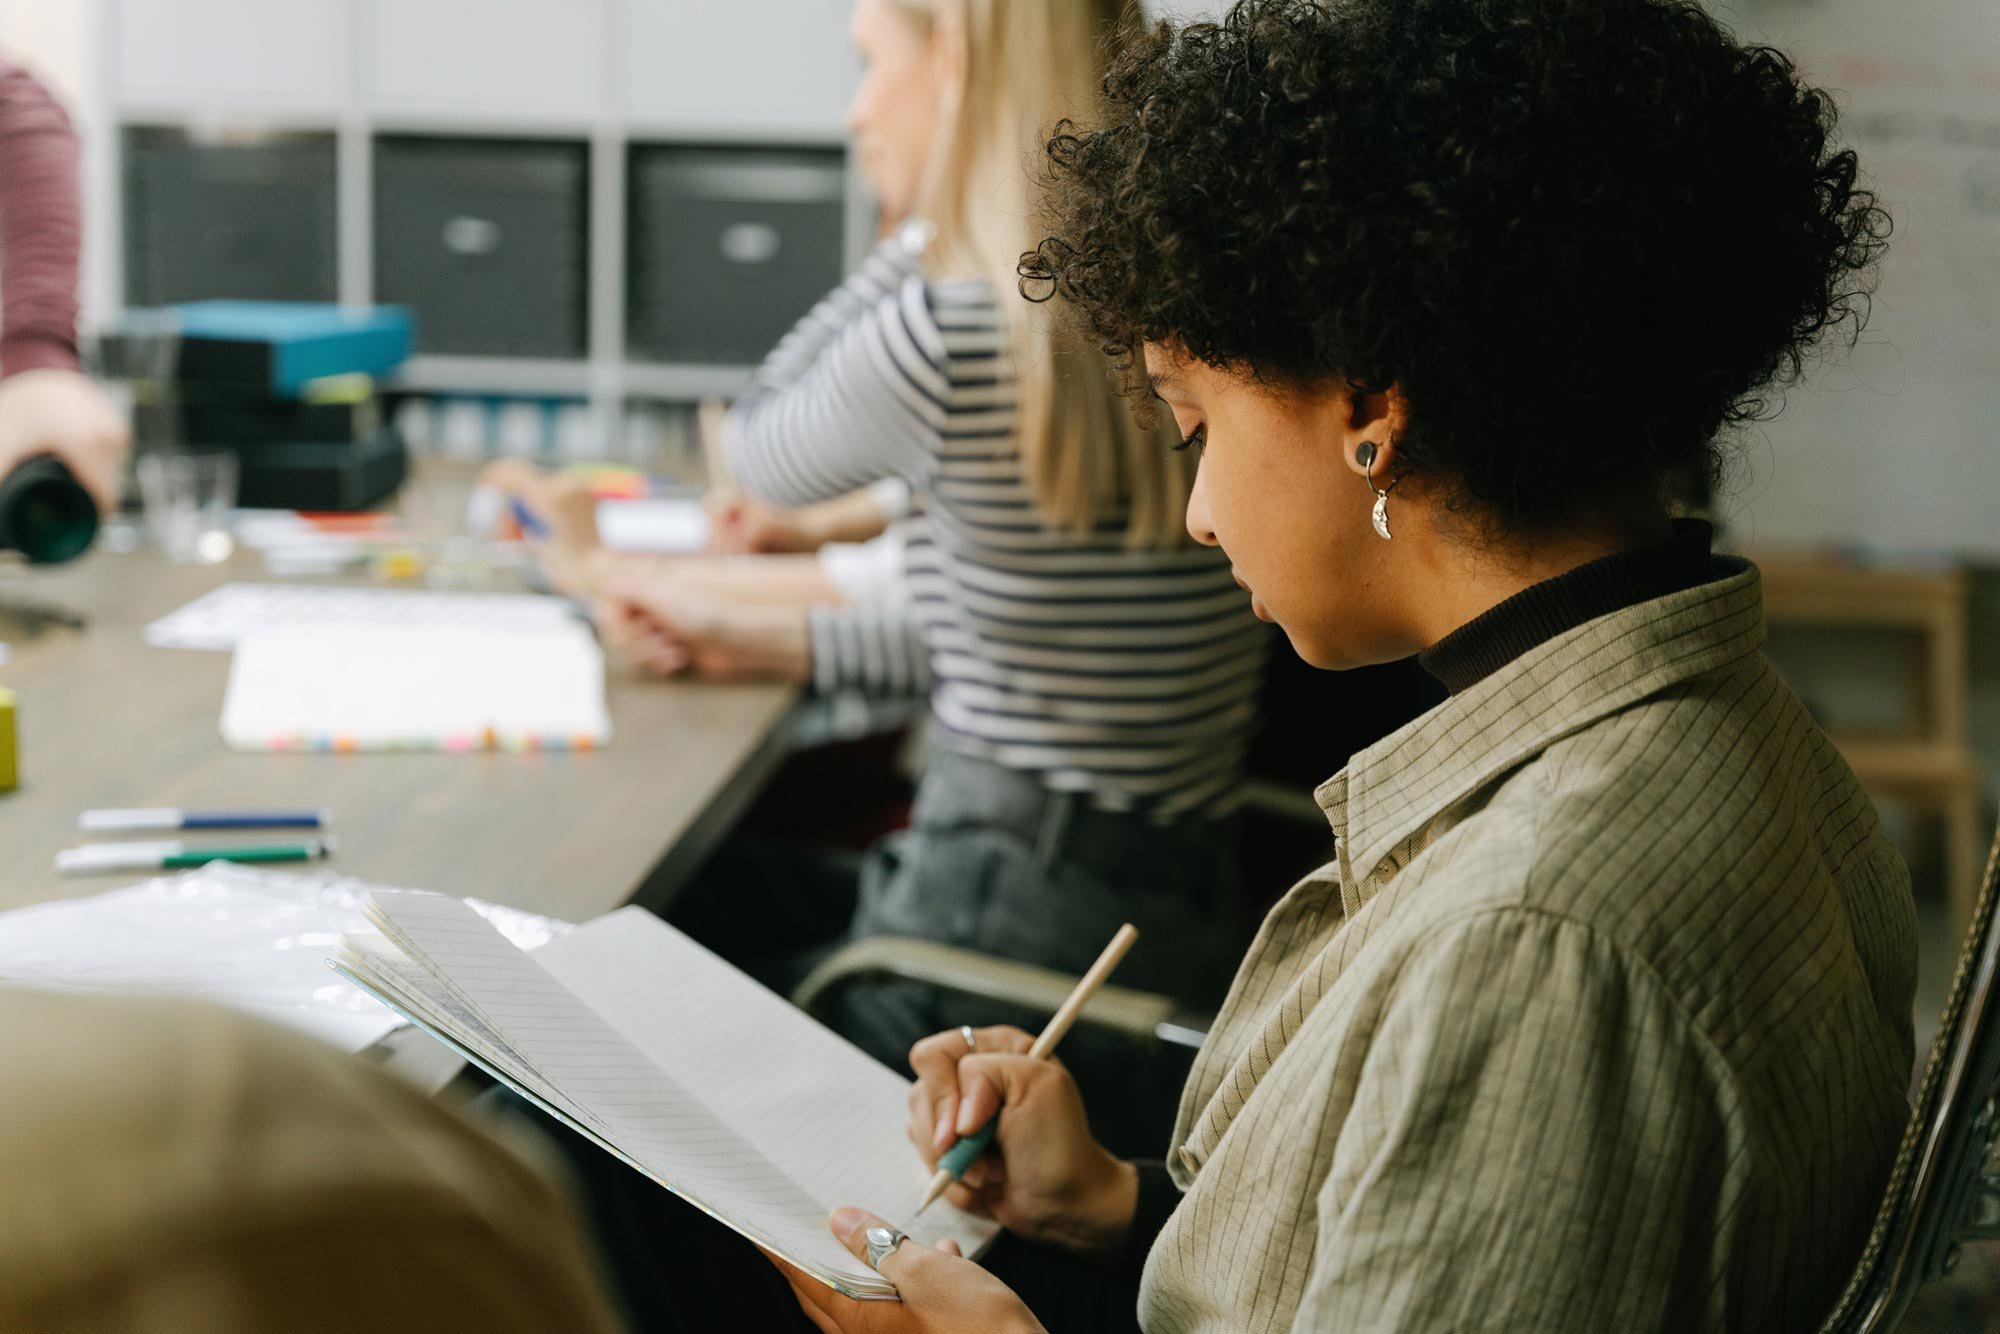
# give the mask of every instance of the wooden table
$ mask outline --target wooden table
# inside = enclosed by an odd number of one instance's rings
[[[0,568],[0,602],[27,597],[64,605],[89,618],[85,631],[56,628],[28,641],[0,614],[0,637],[12,654],[0,677],[19,696],[21,788],[0,796],[0,909],[105,890],[141,877],[57,878],[52,868],[55,851],[77,843],[76,814],[87,807],[174,806],[329,807],[340,843],[329,868],[370,882],[474,896],[578,921],[634,900],[662,903],[713,848],[782,757],[796,690],[781,686],[666,685],[613,675],[609,699],[616,738],[602,752],[541,754],[239,754],[224,750],[217,728],[230,654],[149,648],[143,626],[224,581],[264,579],[261,557],[241,554],[219,567],[173,566],[156,556],[99,554],[72,567],[46,572]]]

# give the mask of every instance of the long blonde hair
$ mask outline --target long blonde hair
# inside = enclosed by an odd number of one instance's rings
[[[1125,504],[1127,547],[1165,549],[1185,542],[1184,515],[1195,459],[1168,449],[1165,430],[1142,428],[1130,404],[1120,399],[1107,358],[1049,310],[1016,297],[1018,259],[1037,242],[1032,184],[1049,128],[1064,115],[1088,121],[1097,108],[1110,45],[1128,35],[1139,20],[1129,0],[889,0],[890,6],[926,28],[935,40],[963,40],[964,83],[946,109],[913,209],[937,227],[924,261],[935,277],[979,276],[991,281],[1013,352],[1017,399],[1017,442],[1024,480],[1049,526],[1086,535]]]

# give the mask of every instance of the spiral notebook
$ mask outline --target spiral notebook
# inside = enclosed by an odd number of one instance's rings
[[[611,740],[603,654],[586,628],[572,619],[536,626],[451,625],[427,626],[357,624],[260,630],[242,638],[236,648],[221,718],[222,738],[232,749],[328,751],[433,750],[578,750],[599,747]]]
[[[989,1245],[998,1227],[941,1202],[918,1213],[929,1174],[905,1138],[909,1083],[641,908],[621,909],[527,955],[459,899],[421,893],[381,892],[371,896],[366,913],[381,935],[343,936],[335,968],[344,976],[606,1150],[731,1228],[847,1296],[893,1299],[894,1287],[848,1252],[827,1230],[828,1213],[841,1204],[868,1208],[928,1246],[949,1235],[970,1256]]]

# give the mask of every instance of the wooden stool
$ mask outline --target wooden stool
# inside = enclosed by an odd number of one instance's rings
[[[1919,731],[1909,736],[1874,736],[1834,732],[1832,738],[1866,789],[1879,798],[1892,798],[1941,816],[1945,831],[1946,898],[1955,933],[1968,927],[1977,890],[1983,828],[1981,771],[1966,743],[1967,660],[1966,625],[1969,579],[1962,569],[1931,571],[1860,568],[1829,559],[1781,555],[1756,557],[1762,575],[1766,617],[1770,623],[1833,629],[1903,629],[1920,635],[1926,652]]]

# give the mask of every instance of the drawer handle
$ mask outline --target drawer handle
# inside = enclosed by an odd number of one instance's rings
[[[442,240],[447,251],[458,256],[481,257],[493,254],[499,249],[502,241],[502,229],[499,224],[488,219],[460,215],[449,220],[442,229]]]
[[[726,227],[720,235],[720,249],[723,256],[731,262],[746,265],[760,265],[769,263],[776,259],[782,247],[782,236],[776,228],[764,223],[740,222]]]

